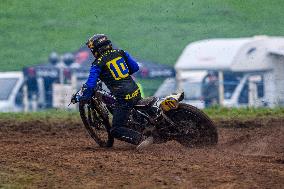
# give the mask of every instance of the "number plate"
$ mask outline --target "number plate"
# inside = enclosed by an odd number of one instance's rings
[[[173,109],[177,109],[178,108],[178,104],[179,104],[178,100],[172,97],[170,97],[166,99],[160,104],[162,105],[160,105],[163,110],[164,111],[168,111]]]

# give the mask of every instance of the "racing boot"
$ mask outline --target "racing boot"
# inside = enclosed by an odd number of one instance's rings
[[[145,149],[146,148],[153,144],[154,140],[155,139],[151,136],[145,138],[139,143],[141,144],[137,145],[136,149],[139,150]]]

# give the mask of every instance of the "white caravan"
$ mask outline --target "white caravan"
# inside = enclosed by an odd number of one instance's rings
[[[205,71],[210,70],[218,72],[220,101],[222,105],[231,107],[248,106],[267,106],[271,107],[284,105],[284,37],[257,36],[250,38],[228,39],[211,39],[199,41],[191,43],[186,47],[177,61],[175,66],[176,72],[176,79],[178,88],[182,89],[182,83],[187,77],[188,73],[192,73],[194,71]],[[235,76],[233,86],[230,87],[230,83],[226,84],[230,77],[226,78],[226,74]]]

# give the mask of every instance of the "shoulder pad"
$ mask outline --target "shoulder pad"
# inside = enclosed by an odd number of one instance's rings
[[[123,53],[124,53],[124,50],[120,49],[116,49],[116,52]]]
[[[120,50],[118,51],[122,56],[127,62],[127,59],[126,54],[124,50]]]
[[[119,49],[115,49],[115,52],[119,53],[123,58],[125,55],[125,54],[124,50]]]
[[[98,59],[95,59],[93,63],[92,62],[92,66],[98,65]]]

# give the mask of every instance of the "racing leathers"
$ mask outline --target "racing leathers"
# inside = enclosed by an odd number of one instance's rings
[[[140,89],[130,75],[134,73],[140,69],[137,63],[126,51],[113,49],[106,51],[98,58],[94,62],[91,67],[89,77],[86,83],[86,89],[83,93],[83,97],[90,98],[92,95],[93,90],[96,86],[98,78],[105,83],[108,88],[116,99],[115,107],[113,112],[113,116],[112,127],[110,133],[114,138],[131,143],[136,145],[140,143],[143,137],[139,132],[129,129],[125,127],[127,123],[128,117],[130,111],[133,107],[141,98]]]

